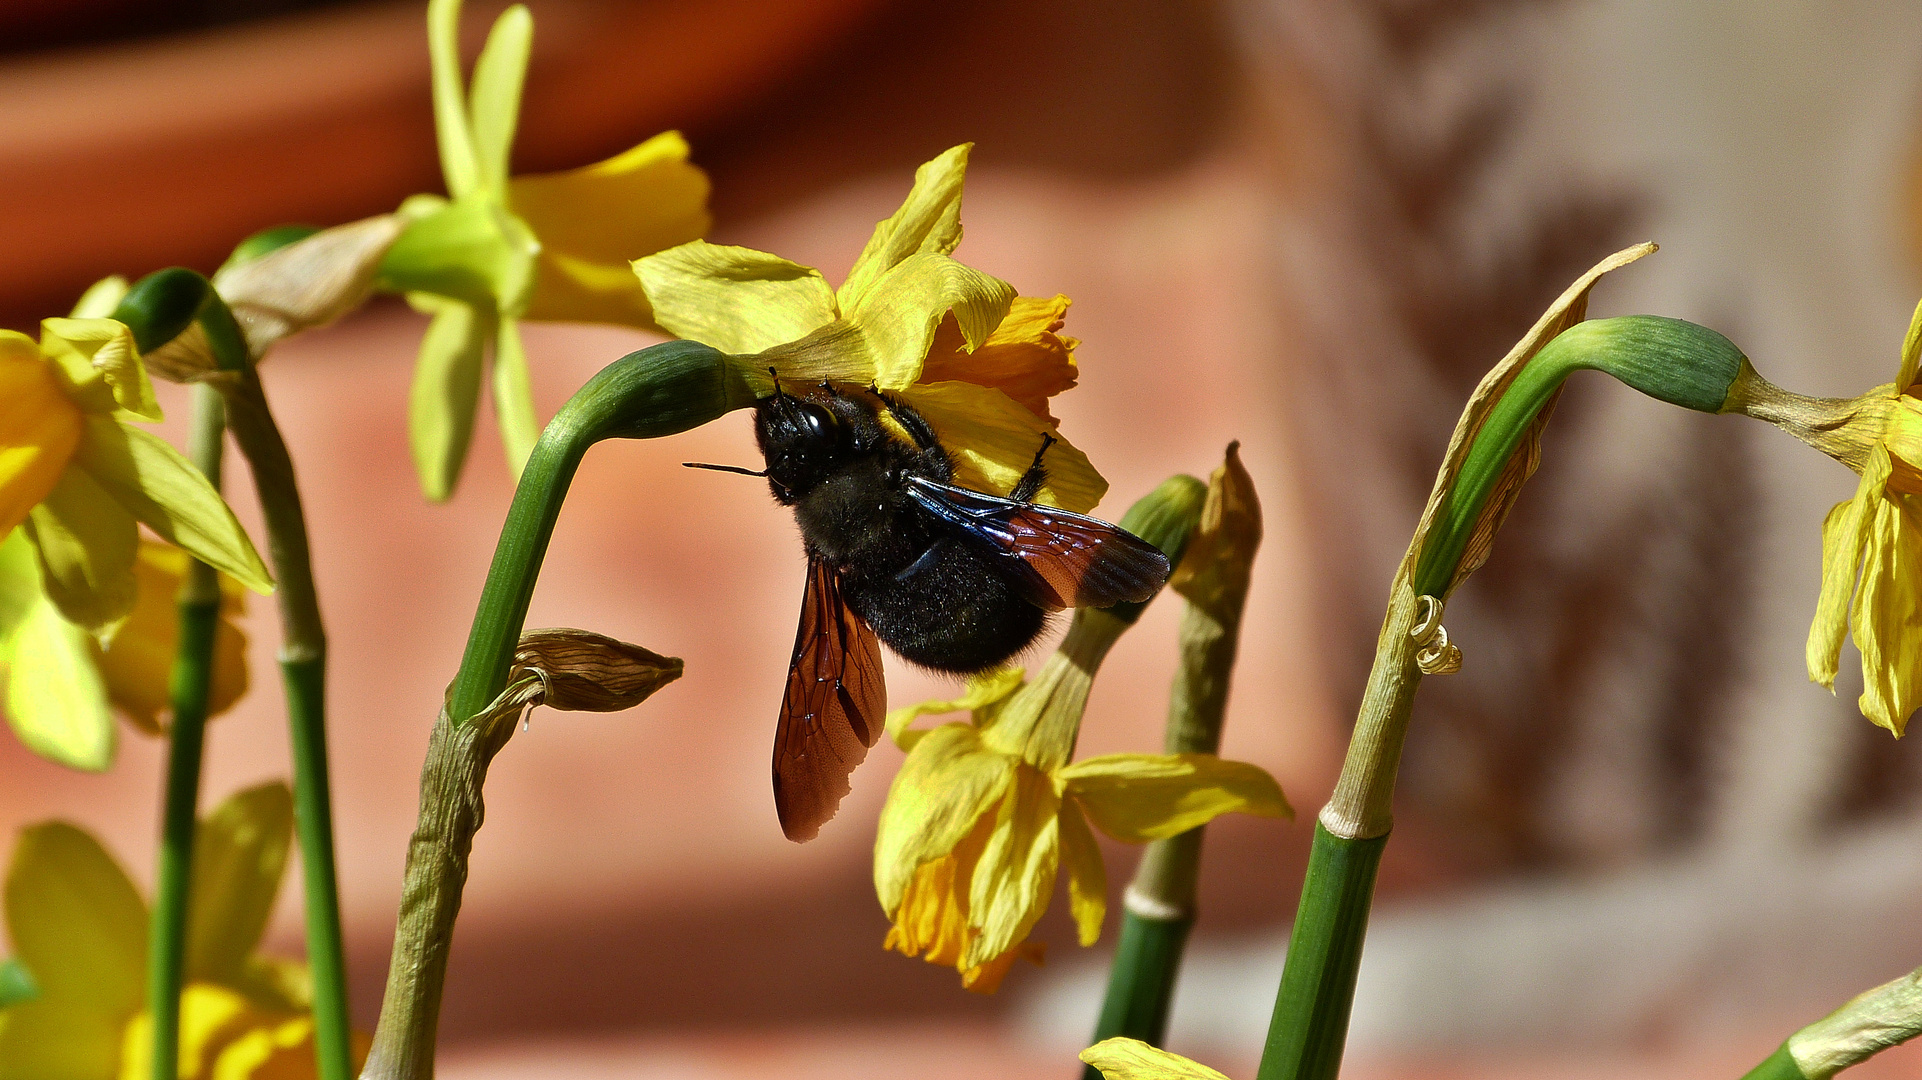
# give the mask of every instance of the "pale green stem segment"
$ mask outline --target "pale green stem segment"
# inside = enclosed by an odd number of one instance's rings
[[[112,316],[130,327],[143,354],[157,348],[198,321],[220,366],[206,380],[224,396],[227,424],[250,466],[268,534],[268,552],[276,577],[276,598],[282,633],[280,660],[290,722],[297,834],[303,870],[308,956],[312,984],[318,1080],[349,1080],[352,1070],[344,959],[335,864],[325,725],[326,640],[313,579],[304,513],[291,459],[269,408],[244,339],[229,310],[203,276],[181,267],[151,274],[136,285]]]
[[[1795,1033],[1763,1063],[1747,1074],[1743,1080],[1823,1080],[1922,1033],[1922,969],[1860,994],[1833,1013]]]
[[[1104,1002],[1090,1045],[1120,1035],[1158,1046],[1162,1043],[1186,942],[1197,914],[1197,887],[1205,826],[1147,846],[1124,896],[1123,920]],[[1245,564],[1240,570],[1240,585],[1204,602],[1188,601],[1183,610],[1178,635],[1179,663],[1171,694],[1164,748],[1168,754],[1218,753],[1246,594]],[[1102,1080],[1098,1068],[1085,1066],[1083,1080]]]
[[[175,1080],[178,1067],[180,1010],[191,896],[192,864],[205,729],[212,684],[213,654],[221,599],[217,572],[195,559],[190,565],[178,595],[178,641],[170,680],[171,714],[166,782],[149,942],[147,998],[153,1023],[152,1067],[154,1080]],[[225,415],[220,394],[208,386],[196,387],[190,457],[217,490],[220,485]]]
[[[1630,316],[1577,323],[1551,341],[1525,365],[1486,414],[1417,554],[1412,574],[1398,573],[1342,774],[1318,825],[1258,1080],[1331,1080],[1338,1075],[1377,869],[1392,821],[1393,787],[1416,689],[1422,676],[1412,638],[1417,598],[1426,595],[1445,601],[1459,583],[1462,560],[1504,471],[1537,417],[1573,371],[1597,369],[1652,397],[1700,412],[1721,413],[1746,362],[1740,351],[1719,333],[1684,321],[1652,316]]]
[[[597,374],[554,416],[527,461],[483,591],[460,669],[448,690],[447,704],[435,725],[423,769],[418,823],[410,843],[397,930],[382,1012],[362,1080],[425,1080],[433,1075],[434,1046],[447,962],[473,837],[483,818],[482,787],[490,761],[513,734],[513,716],[488,709],[505,687],[540,566],[571,480],[588,447],[606,438],[654,438],[684,431],[754,403],[754,392],[724,355],[696,342],[673,341],[628,355]]]

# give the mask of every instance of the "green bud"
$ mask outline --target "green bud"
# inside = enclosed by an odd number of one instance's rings
[[[1678,319],[1642,315],[1586,321],[1569,328],[1544,347],[1530,366],[1546,364],[1572,370],[1586,368],[1607,372],[1629,386],[1659,400],[1700,412],[1719,413],[1743,368],[1745,356],[1727,337],[1711,329]]]
[[[679,433],[713,420],[735,409],[753,406],[755,396],[743,371],[733,358],[699,342],[678,339],[643,349],[620,358],[592,377],[557,414],[548,429],[549,435],[571,439],[652,438]]]
[[[1195,527],[1200,520],[1207,494],[1207,485],[1192,475],[1176,474],[1134,503],[1118,522],[1121,527],[1152,544],[1167,556],[1171,567],[1180,565]],[[1108,613],[1130,625],[1137,621],[1147,602],[1117,604],[1107,609]]]
[[[151,352],[175,338],[193,322],[212,289],[207,280],[195,271],[182,267],[172,267],[151,273],[135,283],[109,317],[129,327],[141,353]]]

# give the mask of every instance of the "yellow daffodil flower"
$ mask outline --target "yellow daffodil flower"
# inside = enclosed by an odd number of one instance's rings
[[[703,342],[733,356],[745,377],[771,392],[768,371],[801,386],[825,381],[876,387],[907,402],[927,418],[955,461],[958,485],[1003,494],[1015,485],[1047,433],[1060,439],[1046,401],[1076,383],[1075,340],[1059,334],[1068,299],[1023,299],[1005,282],[964,265],[950,256],[961,240],[960,207],[970,145],[961,145],[920,166],[907,199],[874,233],[839,289],[829,288],[819,271],[761,251],[694,241],[634,262],[659,325],[682,338]],[[1048,480],[1036,500],[1084,513],[1097,504],[1107,485],[1081,452],[1062,441],[1047,451]]]
[[[106,636],[133,609],[136,591],[137,522],[259,592],[271,591],[271,578],[247,536],[219,494],[191,464],[162,439],[128,422],[162,418],[129,328],[105,318],[44,319],[40,342],[13,331],[0,331],[0,537],[21,525],[37,554],[46,594],[66,618]]]
[[[1922,357],[1922,305],[1918,305],[1905,338],[1897,380],[1850,402],[1849,419],[1825,434],[1834,445],[1822,447],[1861,474],[1855,497],[1832,508],[1823,525],[1823,585],[1806,647],[1810,679],[1833,690],[1844,636],[1851,635],[1861,655],[1864,688],[1858,705],[1866,718],[1900,736],[1922,699],[1922,385],[1918,385],[1918,362]]]
[[[181,550],[142,539],[134,568],[137,583],[135,608],[104,648],[89,633],[62,617],[46,594],[24,529],[0,539],[0,672],[5,673],[5,714],[23,743],[43,757],[76,768],[99,772],[112,764],[116,739],[109,706],[119,709],[138,729],[156,736],[165,732],[162,714],[170,708],[169,683],[178,631],[175,602],[189,559]],[[249,680],[245,655],[246,637],[235,620],[244,608],[244,592],[231,579],[223,578],[222,616],[216,632],[210,717],[226,711],[246,692]]]
[[[71,824],[52,822],[27,828],[16,848],[5,886],[6,919],[17,958],[34,985],[32,996],[0,1008],[0,1080],[133,1080],[150,1076],[151,1024],[144,1002],[148,917],[144,903],[126,873],[92,836]],[[284,783],[274,782],[236,794],[201,821],[196,839],[179,1076],[193,1080],[240,1080],[313,1076],[313,1052],[304,965],[255,955],[284,870],[291,832],[292,798]],[[365,1038],[358,1040],[357,1056],[365,1056]]]
[[[1039,947],[1024,940],[1048,906],[1058,871],[1065,863],[1070,906],[1083,947],[1098,940],[1106,909],[1106,872],[1089,823],[1118,840],[1137,843],[1174,836],[1231,811],[1273,817],[1291,812],[1276,782],[1258,767],[1205,754],[1114,754],[1069,764],[1094,672],[1126,624],[1105,610],[1081,610],[1061,647],[1028,683],[1018,669],[1005,669],[971,680],[965,698],[898,709],[887,718],[888,733],[909,753],[887,796],[876,839],[874,870],[878,898],[893,924],[884,946],[959,970],[967,989],[991,994],[1019,955],[1039,961]],[[972,722],[951,722],[926,731],[907,727],[919,715],[969,710]]]
[[[1107,1080],[1229,1080],[1225,1075],[1206,1066],[1132,1038],[1117,1037],[1105,1040],[1082,1051],[1079,1059],[1099,1070]]]
[[[435,122],[448,199],[421,194],[404,202],[400,214],[411,221],[380,264],[380,287],[406,293],[413,306],[434,317],[422,344],[411,398],[410,428],[416,464],[426,495],[438,501],[451,495],[470,442],[482,379],[483,353],[492,345],[494,399],[510,466],[517,475],[540,432],[517,319],[607,322],[657,329],[648,302],[626,261],[702,235],[708,226],[706,175],[687,161],[688,146],[678,133],[666,132],[606,161],[568,172],[508,178],[509,161],[534,29],[524,6],[512,6],[498,18],[475,68],[471,90],[463,95],[458,46],[459,0],[429,0],[428,24]]]

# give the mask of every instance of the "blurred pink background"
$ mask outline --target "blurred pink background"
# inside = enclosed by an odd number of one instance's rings
[[[533,0],[538,39],[515,165],[524,172],[589,162],[669,126],[685,130],[716,184],[714,241],[760,247],[839,276],[926,157],[972,139],[962,258],[1032,294],[1068,293],[1083,382],[1056,412],[1111,483],[1107,517],[1174,471],[1204,476],[1238,438],[1267,515],[1223,753],[1271,769],[1301,814],[1295,823],[1227,819],[1210,828],[1199,927],[1170,1046],[1251,1076],[1315,813],[1332,787],[1386,584],[1463,393],[1575,273],[1616,247],[1653,235],[1667,250],[1598,289],[1593,312],[1678,314],[1725,328],[1777,380],[1807,392],[1850,394],[1888,377],[1915,285],[1908,191],[1922,18],[1891,4],[1828,21],[1787,2],[1684,18],[1651,3],[1012,3]],[[1814,598],[1810,536],[1852,479],[1755,431],[1701,449],[1614,388],[1573,387],[1542,474],[1494,559],[1511,571],[1449,609],[1471,671],[1425,698],[1377,909],[1350,1076],[1739,1076],[1800,1023],[1919,963],[1912,755],[1800,680],[1798,637]],[[493,765],[441,1022],[446,1076],[1069,1076],[1109,942],[1078,956],[1063,911],[1042,922],[1051,966],[1017,971],[993,999],[963,993],[953,972],[887,953],[868,872],[874,820],[901,753],[877,746],[837,819],[806,847],[781,839],[766,764],[803,567],[791,522],[756,482],[679,468],[685,460],[754,463],[747,416],[663,441],[604,444],[588,456],[555,536],[529,624],[586,627],[687,659],[687,676],[630,714],[536,714]],[[0,148],[0,323],[27,329],[98,276],[182,262],[209,270],[239,236],[280,221],[337,222],[436,189],[420,4],[290,4],[268,17],[186,5],[170,20],[104,0],[51,17],[41,4],[0,3]],[[332,758],[355,1015],[373,1026],[427,732],[454,667],[511,490],[491,426],[482,424],[460,491],[443,507],[420,499],[405,444],[406,393],[423,319],[389,300],[276,349],[263,373],[301,474],[332,647]],[[61,770],[0,737],[0,854],[23,823],[64,816],[100,834],[142,884],[150,880],[163,748],[125,728],[118,765],[102,777]],[[1164,598],[1116,648],[1090,700],[1083,754],[1158,747],[1178,610]],[[211,731],[203,802],[288,770],[270,602],[249,612],[256,691]],[[602,365],[652,339],[617,329],[533,324],[525,337],[545,414]],[[1622,526],[1710,556],[1651,564],[1575,606],[1569,553]],[[1744,518],[1679,486],[1671,452],[1719,463],[1712,482],[1763,508]],[[1581,614],[1597,669],[1531,664],[1531,647]],[[1701,624],[1622,595],[1700,590],[1723,581]],[[891,664],[891,704],[947,695],[952,686]],[[299,888],[287,887],[269,939],[276,951],[300,950]],[[1712,654],[1684,678],[1650,678],[1651,661],[1693,642]],[[1922,1077],[1922,1053],[1899,1049],[1860,1074]],[[1808,883],[1779,904],[1736,901],[1787,875]],[[1793,77],[1848,54],[1853,83]],[[1108,845],[1113,907],[1135,855]],[[258,521],[238,468],[228,486],[243,521]],[[473,46],[500,4],[469,9]],[[185,398],[171,394],[168,435],[181,436]]]

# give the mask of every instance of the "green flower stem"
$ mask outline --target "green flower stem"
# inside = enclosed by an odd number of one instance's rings
[[[319,1080],[351,1080],[350,1036],[332,828],[325,732],[325,638],[311,566],[307,529],[291,458],[269,407],[244,339],[230,311],[205,278],[190,270],[171,268],[148,276],[135,285],[112,316],[130,327],[142,352],[156,350],[195,321],[201,326],[219,366],[205,380],[224,396],[227,423],[251,469],[266,525],[282,633],[280,660],[291,728],[297,834],[301,850]]]
[[[1183,953],[1197,914],[1197,886],[1205,826],[1147,846],[1124,896],[1124,915],[1104,1002],[1091,1044],[1118,1035],[1159,1046],[1163,1040]],[[1236,564],[1198,568],[1197,573],[1208,577],[1199,600],[1191,598],[1184,608],[1178,635],[1180,661],[1172,690],[1164,747],[1167,754],[1218,753],[1246,594],[1247,572],[1254,553],[1252,543],[1243,550],[1222,552],[1218,559]],[[1101,1080],[1100,1071],[1090,1064],[1084,1070],[1084,1080]]]
[[[1483,525],[1489,499],[1536,419],[1575,370],[1601,370],[1645,394],[1695,411],[1721,413],[1745,364],[1741,352],[1720,333],[1686,322],[1649,315],[1580,322],[1557,336],[1524,365],[1485,415],[1426,535],[1410,578],[1397,577],[1343,771],[1319,821],[1258,1080],[1333,1080],[1339,1069],[1377,867],[1392,821],[1393,788],[1420,673],[1416,644],[1409,635],[1420,595],[1445,600],[1455,587],[1470,540]]]
[[[474,835],[483,819],[482,788],[490,761],[513,734],[512,714],[488,709],[504,688],[543,557],[572,478],[588,447],[607,438],[650,438],[681,432],[753,403],[756,396],[742,373],[717,351],[694,342],[673,341],[628,355],[597,374],[565,405],[547,427],[524,468],[479,604],[460,670],[448,688],[447,703],[433,731],[423,767],[418,825],[410,842],[397,929],[380,1019],[362,1080],[425,1080],[433,1074],[434,1045],[447,962]]]
[[[1858,995],[1831,1014],[1795,1033],[1765,1061],[1747,1074],[1743,1080],[1824,1080],[1877,1054],[1922,1034],[1922,969]]]
[[[1802,1072],[1791,1053],[1788,1044],[1784,1043],[1759,1065],[1744,1075],[1743,1080],[1814,1080]]]
[[[175,1080],[178,1064],[180,1001],[187,945],[194,842],[205,729],[212,683],[213,653],[221,600],[217,572],[196,560],[191,562],[178,596],[178,638],[170,685],[172,719],[168,744],[168,764],[148,956],[148,997],[153,1024],[152,1068],[154,1080]],[[220,485],[225,415],[219,394],[208,387],[197,387],[190,450],[191,459],[216,488]]]

